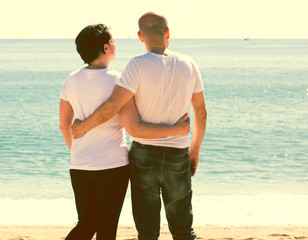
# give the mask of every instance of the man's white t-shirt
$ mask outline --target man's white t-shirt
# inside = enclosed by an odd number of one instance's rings
[[[127,89],[135,94],[135,98],[137,109],[142,121],[159,124],[174,125],[178,119],[186,113],[190,113],[192,94],[203,91],[203,85],[199,69],[194,61],[189,57],[176,53],[172,52],[167,56],[150,52],[141,56],[135,57],[130,61],[118,79],[116,84]],[[190,143],[190,137],[188,133],[187,135],[173,136],[155,139],[146,139],[133,137],[132,140],[144,144],[160,146],[166,146],[180,148],[188,147]]]
[[[73,140],[71,151],[70,164],[70,169],[91,170],[101,170],[114,168],[124,166],[128,164],[128,153],[126,145],[125,132],[119,117],[118,114],[106,122],[92,129],[80,138]],[[109,98],[113,91],[115,84],[116,78],[119,73],[110,69],[89,69],[83,68],[70,74],[66,81],[64,83],[61,94],[61,99],[70,102],[74,112],[74,117],[83,120],[90,116],[101,104]]]

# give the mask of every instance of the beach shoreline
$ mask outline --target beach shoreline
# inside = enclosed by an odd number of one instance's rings
[[[303,240],[308,239],[308,225],[273,225],[261,226],[257,225],[253,226],[228,226],[206,225],[204,226],[195,226],[194,229],[197,235],[197,239],[205,239],[209,240],[218,239],[240,240],[267,239],[277,240],[286,239],[301,239]],[[73,226],[69,225],[58,225],[60,226],[52,225],[0,225],[0,240],[63,240],[66,236]],[[137,239],[137,232],[134,226],[119,226],[117,237],[120,240],[132,240]],[[160,237],[161,240],[167,240],[172,239],[167,225],[163,225],[161,228]]]

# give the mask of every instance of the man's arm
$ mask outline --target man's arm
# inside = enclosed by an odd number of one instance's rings
[[[187,113],[182,116],[173,126],[163,125],[154,124],[141,121],[135,105],[134,98],[132,98],[126,104],[119,113],[122,122],[125,129],[129,134],[129,135],[133,137],[148,138],[160,138],[170,136],[189,134],[190,126],[189,118]]]
[[[70,103],[69,102],[62,99],[60,99],[60,108],[59,113],[60,125],[59,127],[62,133],[64,139],[69,149],[71,150],[72,140],[73,140],[72,136],[71,127],[74,115],[74,113]]]
[[[120,110],[128,101],[130,99],[133,97],[133,93],[125,88],[115,85],[115,87],[112,94],[108,100],[106,101],[91,114],[88,118],[83,121],[81,121],[75,120],[72,126],[71,127],[74,138],[78,138],[84,135],[86,131],[87,131],[107,121],[120,111]]]
[[[199,155],[201,146],[204,136],[206,127],[207,113],[206,105],[203,90],[202,92],[194,93],[191,101],[194,113],[193,130],[192,140],[190,148],[189,153],[191,164],[191,170],[192,176],[194,176],[198,165],[199,159]]]

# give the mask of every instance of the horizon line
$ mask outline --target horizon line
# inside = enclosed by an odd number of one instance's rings
[[[174,37],[176,38],[171,38],[170,41],[175,40],[245,40],[249,41],[256,40],[308,40],[308,36],[307,38],[248,38],[250,39],[242,38],[182,38]],[[0,40],[73,40],[76,38],[0,38]],[[123,40],[140,40],[136,37],[132,38],[131,37],[123,38],[125,37],[116,38],[116,39]]]

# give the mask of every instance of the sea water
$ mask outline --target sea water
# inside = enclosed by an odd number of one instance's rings
[[[217,224],[221,225],[308,224],[308,40],[227,40],[175,39],[170,41],[170,49],[190,56],[198,63],[204,84],[208,115],[206,135],[202,145],[197,173],[193,178],[193,208],[195,225]],[[84,66],[75,49],[74,40],[0,40],[0,212],[0,225],[21,224],[74,224],[77,218],[68,170],[69,152],[59,130],[58,110],[61,87],[69,73]],[[145,53],[145,47],[136,39],[116,39],[117,51],[117,59],[109,66],[121,72],[131,57]],[[130,190],[128,190],[120,220],[121,225],[134,225],[131,212],[130,199]],[[162,211],[162,224],[167,223]],[[129,147],[131,140],[127,137]]]

